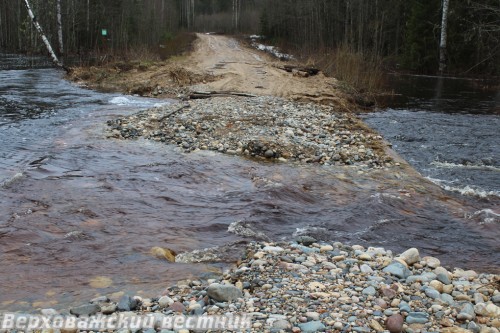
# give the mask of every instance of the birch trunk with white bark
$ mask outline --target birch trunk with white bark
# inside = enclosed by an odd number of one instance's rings
[[[44,33],[42,28],[36,18],[32,10],[28,0],[24,0],[25,5],[27,9],[28,13],[31,19],[33,24],[40,35],[51,57],[53,63],[58,66],[62,68],[68,72],[69,70],[65,67],[63,65],[58,58]]]
[[[59,55],[62,57],[64,54],[63,35],[62,24],[61,3],[61,0],[57,0],[56,4],[57,10],[57,27],[58,33],[59,51]]]
[[[232,17],[233,29],[236,31],[238,31],[240,17],[241,4],[240,0],[233,0],[232,5],[232,9],[233,13]]]
[[[447,26],[448,16],[449,4],[449,0],[443,0],[442,5],[442,17],[441,30],[440,49],[439,66],[439,70],[442,74],[445,71],[446,67],[447,56],[446,52],[447,42]]]

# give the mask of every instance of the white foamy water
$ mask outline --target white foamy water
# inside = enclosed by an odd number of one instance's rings
[[[496,190],[488,191],[483,189],[477,186],[473,186],[467,185],[462,187],[458,186],[454,186],[448,185],[446,181],[429,177],[425,177],[429,180],[439,186],[448,191],[459,193],[462,195],[477,197],[481,198],[496,197],[500,197],[500,191],[494,191]]]
[[[480,225],[481,224],[485,224],[500,223],[500,214],[499,214],[488,208],[489,209],[482,209],[469,214],[466,214],[465,217],[470,220],[479,220]]]
[[[329,231],[325,228],[312,226],[309,225],[301,228],[296,228],[296,230],[293,234],[293,237],[295,237],[303,235],[308,235],[318,233],[326,233]]]
[[[368,114],[362,117],[368,124],[378,131],[393,145],[393,149],[412,165],[419,172],[446,190],[473,198],[498,199],[500,191],[500,137],[497,132],[500,125],[500,96],[497,89],[483,89],[472,80],[418,76],[392,75],[387,78],[389,83],[388,90],[393,90],[396,94],[385,101],[386,110]],[[384,101],[377,101],[383,105]]]
[[[457,163],[445,162],[435,161],[430,163],[432,165],[439,168],[447,168],[451,169],[456,168],[464,168],[469,169],[482,170],[495,171],[500,172],[500,168],[490,165],[480,164],[482,163],[474,164],[465,164]]]
[[[159,102],[158,100],[140,97],[136,98],[132,96],[117,96],[109,99],[109,104],[121,106],[126,106],[151,107],[159,107],[170,103],[170,101],[165,101]]]

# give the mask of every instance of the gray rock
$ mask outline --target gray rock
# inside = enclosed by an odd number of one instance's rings
[[[314,312],[310,311],[312,312],[306,312],[305,315],[308,319],[308,320],[313,321],[318,321],[320,318],[320,314],[318,312]]]
[[[429,282],[429,280],[425,277],[421,275],[410,275],[406,280],[407,283],[422,282]]]
[[[437,311],[434,315],[435,318],[440,319],[445,315],[445,312],[443,311]]]
[[[306,246],[309,246],[318,241],[314,238],[306,235],[302,235],[297,237],[296,236],[295,240],[297,243],[302,244]]]
[[[127,295],[125,295],[121,297],[117,305],[117,310],[120,311],[130,311],[136,309],[137,305],[137,300]]]
[[[112,314],[112,313],[116,312],[117,306],[116,304],[112,303],[107,303],[103,304],[100,304],[100,309],[101,313],[105,314],[106,315]]]
[[[293,259],[295,260],[293,261],[301,263],[305,261],[306,261],[306,257],[304,256],[300,256]]]
[[[324,324],[323,324],[319,321],[313,321],[305,323],[299,324],[298,325],[298,326],[301,330],[301,332],[306,333],[311,333],[324,331],[326,328]]]
[[[360,266],[360,269],[362,273],[366,273],[369,274],[373,273],[373,269],[368,265],[366,264],[364,264]]]
[[[283,330],[287,330],[291,329],[292,326],[291,325],[288,321],[281,319],[273,322],[272,327],[276,329]]]
[[[473,321],[472,321],[467,325],[467,329],[473,332],[474,333],[479,333],[481,328],[480,327],[480,326]]]
[[[396,261],[393,262],[383,269],[383,272],[385,272],[397,277],[400,279],[405,279],[411,275],[411,273],[407,267],[401,263]]]
[[[355,332],[368,333],[371,331],[370,328],[366,327],[361,327],[357,326],[359,327],[354,327],[351,329]]]
[[[436,279],[446,285],[452,284],[451,283],[451,281],[448,275],[444,273],[438,273],[436,277]]]
[[[400,256],[408,265],[412,265],[415,263],[420,261],[420,257],[418,249],[414,248],[410,248],[401,254]]]
[[[109,302],[109,298],[106,296],[101,296],[94,298],[89,302],[94,303],[105,303]]]
[[[421,276],[428,281],[436,280],[437,276],[435,273],[431,272],[426,272],[421,275]]]
[[[300,250],[304,253],[308,254],[318,252],[319,254],[320,250],[319,248],[313,248],[305,246],[299,244],[295,244],[291,246],[294,247]]]
[[[450,305],[454,305],[455,303],[455,302],[452,296],[448,294],[443,294],[445,293],[441,294],[440,299],[445,303]]]
[[[162,308],[168,307],[169,306],[174,303],[174,300],[167,296],[161,296],[158,301],[158,305]]]
[[[214,283],[209,286],[207,290],[207,295],[211,298],[217,301],[222,302],[230,301],[235,300],[243,296],[241,291],[237,287],[230,285],[225,285]]]
[[[481,328],[480,333],[499,333],[499,330],[494,327],[481,326],[483,327]]]
[[[423,312],[410,312],[406,318],[406,322],[410,324],[415,324],[413,323],[419,324],[423,324],[428,322],[429,320],[429,316],[427,313]]]
[[[96,304],[87,304],[76,307],[70,309],[70,313],[76,316],[91,316],[99,312],[100,310],[100,306]]]
[[[411,312],[411,309],[408,303],[404,301],[400,302],[399,306],[400,312],[407,312],[407,313]]]
[[[364,295],[373,296],[376,294],[376,291],[374,287],[372,286],[370,286],[362,290],[362,292]]]
[[[457,319],[465,321],[466,320],[470,320],[468,321],[475,319],[476,315],[475,313],[473,304],[472,304],[468,302],[466,303],[465,303],[461,306],[459,314],[457,315]]]
[[[433,299],[437,299],[440,298],[440,293],[436,290],[433,288],[430,287],[425,289],[425,294],[429,297]]]
[[[204,314],[205,312],[206,311],[202,308],[197,308],[193,310],[192,313],[194,315],[199,316]]]
[[[486,304],[484,303],[479,303],[474,306],[474,309],[475,313],[481,316],[488,317],[496,318],[500,317],[500,307],[497,306],[491,303]]]
[[[270,158],[274,157],[274,151],[270,149],[266,151],[265,151],[264,155],[266,158]]]
[[[500,303],[500,293],[495,295],[491,298],[492,302],[496,303]]]
[[[480,293],[475,292],[473,297],[476,304],[480,303],[484,303],[483,295]]]
[[[394,311],[390,309],[385,309],[387,310],[384,310],[383,314],[389,317],[393,315],[394,313]]]
[[[456,286],[469,286],[472,284],[468,281],[462,280],[456,280],[458,281],[453,281],[453,285]]]

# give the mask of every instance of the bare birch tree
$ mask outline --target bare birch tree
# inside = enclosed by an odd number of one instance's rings
[[[62,17],[61,8],[61,0],[57,0],[56,4],[57,14],[57,29],[58,33],[59,51],[59,55],[62,57],[64,54],[63,35]]]
[[[443,0],[442,5],[442,17],[441,30],[440,47],[439,66],[439,70],[442,74],[446,68],[447,54],[446,55],[447,39],[447,26],[448,16],[449,4],[449,0]]]
[[[189,29],[193,28],[195,19],[195,1],[193,0],[182,0],[181,3],[181,24],[187,28],[188,29]]]
[[[233,28],[236,32],[237,31],[239,27],[240,14],[241,8],[241,4],[240,0],[233,0],[232,3],[232,10],[233,16],[232,14]]]
[[[52,59],[52,62],[59,67],[60,67],[68,71],[68,69],[64,67],[53,50],[53,49],[49,41],[44,33],[42,28],[36,18],[32,10],[28,0],[24,0],[25,5],[27,9],[29,17],[30,17],[34,26],[40,35]]]
[[[90,0],[87,0],[87,11],[86,24],[86,28],[88,34],[90,31]]]

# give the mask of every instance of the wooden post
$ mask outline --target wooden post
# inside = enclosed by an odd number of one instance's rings
[[[67,72],[69,72],[69,69],[64,66],[59,60],[54,52],[52,47],[51,46],[49,41],[45,35],[42,28],[38,22],[34,14],[28,1],[29,0],[24,0],[25,5],[27,9],[29,15],[33,23],[33,24],[40,35],[51,57],[53,63],[57,66],[63,69]]]

